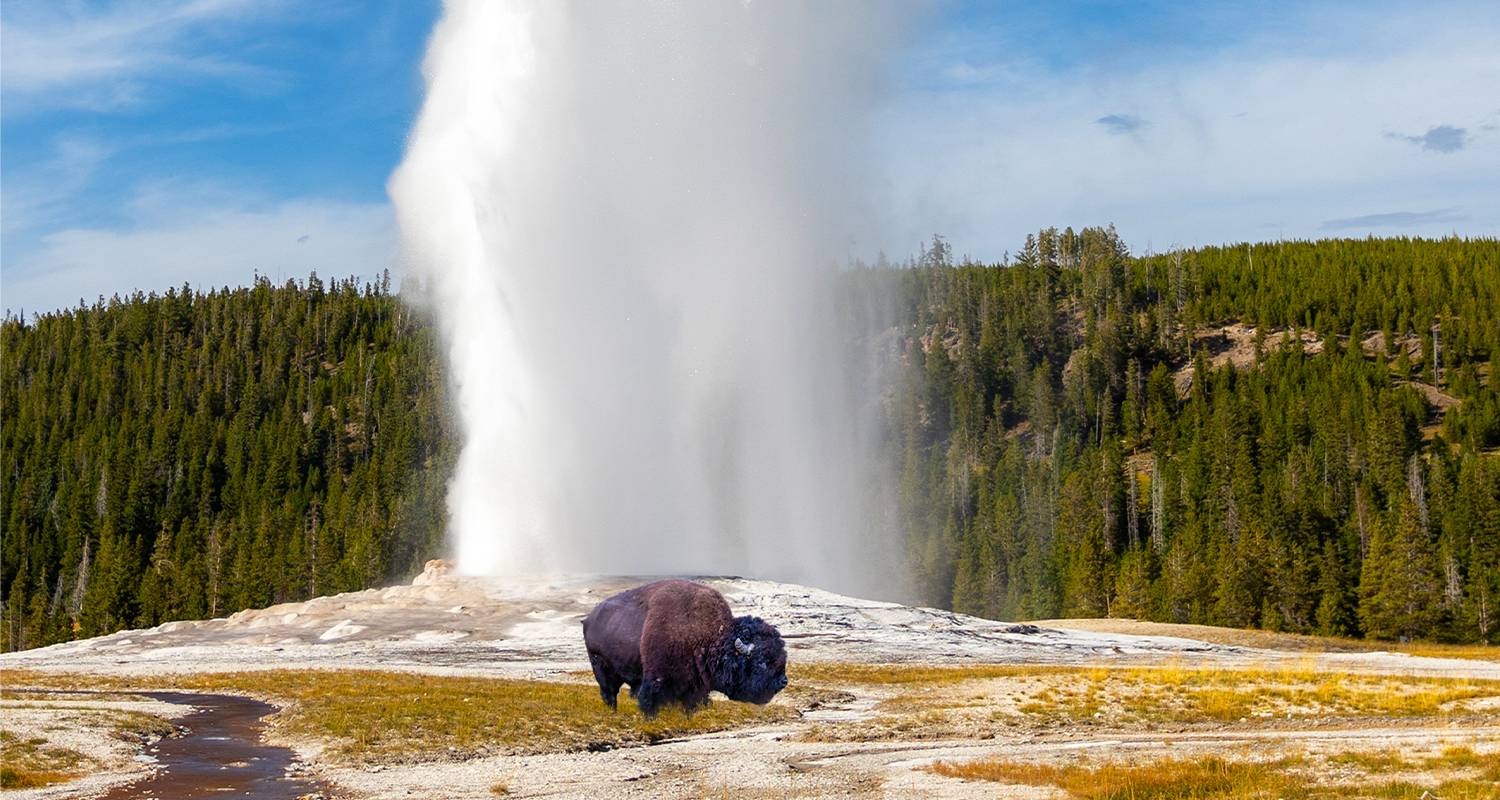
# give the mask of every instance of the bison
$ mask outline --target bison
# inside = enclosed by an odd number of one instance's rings
[[[787,684],[785,647],[777,628],[754,616],[733,617],[724,596],[712,588],[686,580],[672,578],[627,590],[600,602],[583,620],[585,646],[604,702],[615,709],[620,686],[628,685],[642,712],[651,719],[663,705],[678,704],[689,714],[708,703],[709,691],[718,690],[733,700],[765,705]]]

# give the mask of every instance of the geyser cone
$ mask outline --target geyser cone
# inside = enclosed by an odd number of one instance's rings
[[[653,5],[475,1],[447,3],[424,65],[429,91],[404,161],[391,183],[410,269],[420,276],[446,339],[451,378],[466,440],[449,492],[450,524],[461,569],[471,572],[737,573],[813,582],[850,590],[891,593],[890,539],[872,513],[883,482],[865,443],[870,431],[839,354],[833,283],[857,221],[849,211],[861,205],[862,128],[901,20],[859,4],[694,3]]]

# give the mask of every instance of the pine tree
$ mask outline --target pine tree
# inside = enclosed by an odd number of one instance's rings
[[[1416,504],[1400,498],[1393,516],[1378,526],[1361,577],[1360,619],[1366,633],[1377,638],[1393,638],[1408,641],[1432,629],[1439,622],[1441,586],[1429,536],[1423,527]]]

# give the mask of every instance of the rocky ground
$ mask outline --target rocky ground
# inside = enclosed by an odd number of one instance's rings
[[[127,695],[83,693],[44,693],[18,692],[7,686],[0,696],[1,728],[10,747],[57,753],[70,770],[82,773],[80,778],[65,783],[5,793],[16,800],[49,800],[53,798],[91,796],[149,773],[154,760],[147,752],[162,736],[171,732],[170,722],[189,713],[188,707]]]
[[[1102,678],[1095,674],[1089,701],[1105,705],[1093,718],[1078,715],[1077,672],[1050,673],[1048,668],[1091,665],[1106,670],[1186,664],[1197,670],[1284,669],[1307,675],[1421,676],[1500,682],[1500,661],[1413,657],[1389,652],[1309,652],[1219,644],[1173,635],[1140,635],[992,622],[938,610],[856,599],[806,587],[738,578],[705,578],[725,595],[736,612],[760,615],[781,628],[793,663],[849,665],[1027,665],[1038,675],[1002,675],[939,686],[887,686],[825,674],[818,701],[787,693],[797,712],[787,721],[598,752],[516,753],[412,763],[345,763],[323,758],[325,742],[286,740],[315,771],[348,797],[576,797],[608,792],[617,797],[929,797],[996,796],[997,784],[943,777],[921,768],[935,761],[995,756],[1046,761],[1079,756],[1139,758],[1217,753],[1315,753],[1319,748],[1422,753],[1460,746],[1490,754],[1500,747],[1499,701],[1481,691],[1434,714],[1407,715],[1372,725],[1371,717],[1310,718],[1290,704],[1255,718],[1194,721],[1186,717],[1112,716],[1109,708],[1129,702],[1116,688],[1099,694]],[[436,561],[414,583],[237,613],[222,619],[182,622],[1,656],[0,668],[116,678],[286,668],[379,669],[450,675],[588,681],[579,620],[598,600],[647,578],[579,576],[501,580],[454,576]],[[1056,715],[1017,712],[1018,697],[1053,697],[1053,689],[1068,699]],[[1014,786],[1004,796],[1059,796],[1054,790]],[[87,796],[86,785],[74,785],[75,796]]]
[[[316,667],[386,668],[511,677],[551,677],[587,668],[580,619],[601,599],[652,577],[471,578],[452,575],[437,561],[410,585],[343,594],[241,612],[220,619],[174,622],[0,657],[0,666],[120,674]],[[1243,649],[1163,636],[1125,636],[998,623],[939,610],[859,599],[801,586],[736,578],[700,578],[724,593],[737,614],[758,614],[777,625],[787,640],[792,660],[867,663],[1021,663],[1076,664],[1103,657],[1141,662],[1173,657],[1238,658]]]

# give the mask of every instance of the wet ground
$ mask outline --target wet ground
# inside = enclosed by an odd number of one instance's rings
[[[181,800],[210,797],[253,798],[257,800],[293,800],[301,797],[327,795],[326,788],[316,781],[293,774],[301,770],[291,750],[262,744],[263,719],[277,710],[269,704],[240,696],[173,692],[131,692],[166,702],[191,706],[197,710],[176,722],[188,733],[163,739],[145,751],[160,764],[155,774],[102,795],[104,800]]]

